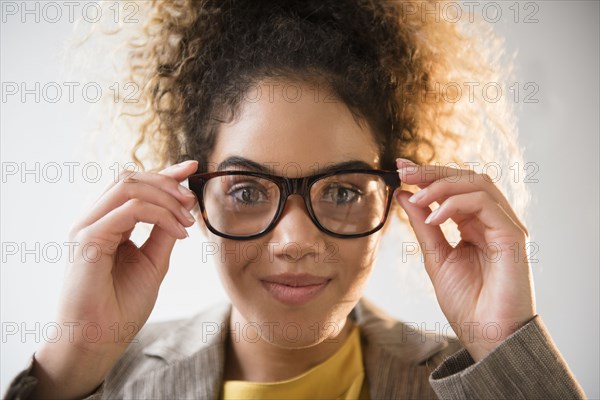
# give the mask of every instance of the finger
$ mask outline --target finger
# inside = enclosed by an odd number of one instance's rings
[[[182,224],[189,226],[194,223],[194,218],[189,212],[197,202],[196,196],[192,191],[180,184],[177,179],[182,180],[197,169],[198,161],[190,160],[185,162],[171,166],[158,173],[122,171],[117,182],[112,184],[94,204],[85,217],[72,226],[71,231],[77,231],[93,223],[112,210],[129,200],[138,197],[164,207],[170,208],[174,213],[180,217]],[[168,198],[171,196],[178,200],[181,204]],[[164,192],[159,194],[156,190]]]
[[[191,226],[195,221],[194,217],[182,204],[179,200],[174,197],[170,194],[149,184],[139,181],[122,183],[114,187],[109,195],[106,196],[92,207],[86,218],[81,222],[82,226],[90,225],[112,210],[133,199],[138,199],[170,210],[177,218],[182,225],[187,226]]]
[[[184,162],[167,168],[159,172],[159,174],[167,176],[175,180],[180,183],[193,174],[198,170],[198,161],[194,160],[189,160]],[[187,187],[185,187],[182,185],[178,185],[178,189],[181,191],[183,187],[186,192],[186,196],[193,198],[193,203],[192,201],[191,207],[186,207],[189,211],[195,207],[197,207],[198,201],[196,194]]]
[[[439,225],[451,217],[458,215],[469,215],[477,218],[485,228],[486,242],[492,237],[501,238],[514,243],[515,239],[524,240],[525,234],[518,224],[510,217],[488,192],[482,191],[459,194],[448,198],[445,202],[429,216],[425,223],[429,225]],[[485,242],[479,242],[479,245],[485,245]]]
[[[167,231],[159,226],[154,226],[149,237],[140,249],[156,267],[158,265],[160,274],[163,279],[168,270],[170,258],[176,239],[170,235]],[[198,170],[198,162],[195,160],[189,160],[166,168],[159,172],[160,175],[164,175],[180,182],[184,180]],[[194,205],[197,202],[195,194],[187,189],[194,197]]]
[[[152,264],[156,266],[160,274],[160,278],[163,279],[168,270],[170,257],[176,240],[177,239],[170,235],[168,231],[159,226],[155,225],[152,230],[150,235],[141,247],[140,249],[152,263]]]
[[[416,185],[422,189],[413,196],[412,200],[420,199],[428,194],[429,199],[428,204],[441,198],[460,193],[471,192],[481,190],[489,191],[494,198],[499,202],[504,202],[508,206],[508,202],[502,193],[493,183],[490,177],[484,174],[478,174],[473,171],[454,168],[445,166],[429,165],[418,166],[414,164],[409,164],[405,162],[398,162],[399,167],[398,171],[401,178],[404,177],[403,183]]]
[[[157,173],[150,172],[136,173],[136,175],[128,177],[123,183],[127,183],[144,182],[168,193],[179,200],[188,210],[196,203],[196,197],[194,193],[180,183],[188,175],[193,173],[196,169],[197,161],[190,161],[185,164],[178,164],[165,169]]]
[[[512,220],[516,222],[526,235],[528,235],[527,229],[518,217],[503,194],[487,175],[474,173],[472,171],[462,170],[447,167],[431,166],[416,167],[418,171],[410,167],[409,163],[403,161],[397,164],[403,166],[404,172],[400,172],[402,180],[402,174],[407,174],[406,169],[417,171],[411,175],[425,177],[428,181],[423,183],[417,184],[422,190],[418,191],[410,200],[414,203],[420,205],[428,205],[435,201],[441,203],[447,197],[461,193],[467,193],[481,190],[489,192],[496,202],[500,204],[507,214],[509,214]],[[433,177],[440,177],[433,182],[428,180]],[[459,223],[463,220],[459,217],[454,221]]]
[[[116,179],[108,185],[96,201],[97,202],[101,199],[115,186],[121,182],[128,182],[143,181],[154,185],[160,188],[167,188],[171,194],[177,197],[183,196],[182,201],[186,204],[193,201],[195,197],[190,196],[183,186],[181,188],[165,179],[159,176],[162,175],[174,178],[177,182],[181,182],[185,177],[178,179],[181,175],[187,172],[192,173],[197,170],[198,162],[195,160],[189,160],[169,166],[158,173],[134,171],[130,170],[122,170]]]
[[[119,172],[118,176],[116,176],[114,180],[113,180],[105,187],[103,191],[93,204],[94,205],[100,201],[115,185],[124,180],[126,180],[130,178],[136,174],[137,172],[133,170],[125,169],[124,169]]]
[[[173,165],[162,170],[155,176],[164,176],[173,179],[178,183],[175,187],[179,193],[183,194],[185,198],[184,206],[189,211],[197,205],[197,196],[189,188],[181,184],[186,178],[195,173],[198,169],[198,160],[188,160],[181,163]]]
[[[471,193],[481,191],[486,191],[492,198],[495,202],[499,204],[510,217],[520,228],[527,236],[528,233],[526,227],[521,223],[501,191],[494,185],[490,183],[484,183],[485,179],[478,174],[473,184],[469,178],[461,177],[455,182],[450,182],[446,180],[439,180],[432,183],[427,187],[415,193],[409,200],[411,203],[422,206],[428,205],[435,201],[440,205],[450,197],[456,195],[464,193]],[[458,225],[465,219],[460,214],[451,217]]]
[[[425,220],[432,210],[427,207],[419,207],[409,202],[408,199],[413,193],[403,190],[397,192],[396,197],[397,200],[407,213],[410,223],[416,235],[424,257],[425,267],[431,279],[434,280],[441,265],[452,248],[446,239],[439,226],[425,224]]]
[[[150,203],[144,202],[138,199],[134,199],[128,201],[121,206],[111,211],[103,217],[91,225],[83,229],[80,233],[79,237],[85,236],[94,240],[98,240],[101,247],[111,246],[121,241],[123,233],[133,229],[138,222],[143,222],[159,226],[168,233],[171,237],[182,239],[188,237],[187,232],[174,215],[169,210]],[[103,248],[103,251],[107,251],[111,255],[117,248]]]
[[[181,163],[170,166],[166,168],[159,172],[159,174],[171,177],[172,178],[179,182],[181,182],[191,175],[195,173],[198,169],[198,160],[188,160]]]
[[[402,181],[407,184],[419,185],[431,183],[440,179],[447,179],[451,181],[455,180],[459,177],[464,176],[473,178],[476,173],[471,170],[465,170],[442,165],[422,165],[422,166],[412,163],[412,161],[403,159],[397,159],[398,172]]]

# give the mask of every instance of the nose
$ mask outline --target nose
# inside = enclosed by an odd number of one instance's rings
[[[293,194],[288,197],[281,215],[273,230],[271,239],[275,242],[275,256],[284,259],[288,262],[298,262],[302,257],[315,256],[320,256],[320,254],[326,247],[324,239],[324,235],[313,222],[310,217],[303,199],[299,194]]]

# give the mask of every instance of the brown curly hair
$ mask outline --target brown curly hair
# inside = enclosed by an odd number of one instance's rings
[[[436,162],[494,161],[504,168],[521,157],[516,142],[515,123],[506,97],[491,102],[478,89],[466,96],[465,83],[503,82],[509,71],[502,68],[502,43],[484,23],[459,23],[427,14],[423,10],[439,9],[443,2],[427,1],[335,0],[293,0],[276,2],[260,0],[186,0],[141,2],[147,17],[138,36],[129,42],[129,79],[141,88],[140,102],[121,104],[123,113],[139,120],[139,136],[130,156],[144,168],[144,160],[154,171],[185,159],[208,160],[219,124],[231,121],[239,110],[242,94],[263,78],[301,79],[324,85],[346,104],[357,119],[366,121],[378,137],[382,169],[395,169],[395,157],[405,157],[421,164]],[[513,204],[519,213],[519,189],[504,178],[512,186]]]

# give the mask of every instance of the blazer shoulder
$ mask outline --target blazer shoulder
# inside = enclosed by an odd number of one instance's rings
[[[189,357],[207,348],[223,345],[223,338],[221,332],[225,332],[231,305],[224,303],[218,303],[188,318],[151,322],[144,325],[131,341],[125,351],[114,365],[104,381],[104,395],[108,397],[120,397],[123,389],[128,383],[136,381],[150,373],[164,368],[178,361]]]

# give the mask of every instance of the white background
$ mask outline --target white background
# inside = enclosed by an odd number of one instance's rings
[[[517,79],[522,89],[525,83],[532,82],[539,86],[538,103],[525,103],[522,92],[518,113],[521,145],[525,147],[525,160],[538,164],[537,183],[528,184],[534,198],[527,219],[532,241],[539,246],[533,266],[538,309],[559,348],[590,398],[599,398],[599,234],[598,158],[599,146],[599,3],[594,1],[536,2],[535,23],[523,23],[524,17],[535,9],[520,3],[520,14],[516,23],[513,2],[502,3],[503,16],[494,28],[506,37],[508,52],[518,50]],[[42,340],[44,324],[51,321],[57,306],[67,249],[63,244],[70,225],[79,214],[85,211],[113,176],[112,164],[125,158],[100,157],[101,150],[92,153],[86,140],[100,116],[94,114],[94,105],[82,97],[81,87],[87,82],[81,80],[73,102],[68,101],[66,88],[60,101],[53,103],[29,95],[22,102],[20,94],[1,99],[1,154],[2,168],[1,219],[2,262],[1,273],[1,312],[2,328],[0,385],[2,393]],[[28,88],[53,82],[60,84],[70,79],[64,74],[72,59],[62,57],[62,50],[73,29],[66,14],[56,24],[31,15],[9,15],[3,12],[1,28],[1,77],[4,96],[7,83],[26,83]],[[422,270],[409,263],[404,264],[400,248],[394,243],[407,233],[397,226],[385,239],[366,296],[396,317],[429,329],[444,329],[445,322]],[[211,262],[202,263],[202,237],[196,228],[191,228],[191,238],[177,243],[170,270],[150,320],[168,319],[188,316],[225,297]],[[100,162],[102,176],[99,182],[91,183],[95,169],[82,169],[92,161]],[[35,172],[21,177],[21,168],[34,168],[39,161],[39,183]],[[52,184],[56,171],[50,163],[61,165],[62,178]],[[40,261],[22,250],[35,248],[38,242]],[[71,183],[64,162],[75,162]],[[88,62],[102,63],[102,54],[96,53]],[[5,175],[14,165],[20,169],[16,175]],[[53,263],[57,249],[62,249],[62,257]],[[18,245],[17,255],[7,251]],[[17,334],[9,334],[16,326]],[[25,328],[31,331],[22,337]]]

